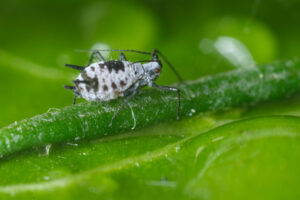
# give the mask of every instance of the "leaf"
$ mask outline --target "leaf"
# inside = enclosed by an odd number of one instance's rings
[[[183,98],[182,119],[176,122],[176,95],[149,90],[140,95],[132,104],[137,122],[136,130],[130,130],[134,125],[130,109],[126,107],[112,127],[105,127],[109,122],[113,113],[123,100],[100,105],[86,103],[73,107],[62,108],[71,104],[73,94],[64,90],[62,86],[71,82],[76,73],[62,67],[65,63],[85,65],[88,58],[87,54],[74,53],[74,49],[86,49],[100,45],[112,48],[130,48],[140,50],[160,49],[186,80],[193,79],[230,70],[239,66],[230,59],[231,55],[246,67],[249,60],[262,64],[277,59],[298,56],[300,51],[298,5],[295,1],[216,1],[147,1],[74,1],[56,0],[47,2],[34,0],[24,1],[1,1],[0,22],[1,26],[0,73],[1,94],[0,103],[0,128],[13,122],[43,113],[33,118],[18,122],[0,131],[1,144],[0,181],[0,199],[194,199],[299,199],[299,170],[298,117],[257,117],[273,115],[300,115],[300,97],[292,95],[299,93],[299,60],[276,64],[275,73],[270,65],[264,65],[261,71],[252,69],[204,78],[195,83],[186,82],[182,84]],[[170,84],[176,80],[169,68],[165,67],[158,84]],[[229,38],[223,46],[228,51],[222,52],[216,48],[217,40]],[[244,47],[245,52],[230,42],[234,41]],[[134,61],[138,56],[128,54],[128,58]]]
[[[300,195],[298,189],[300,171],[297,166],[299,158],[299,139],[300,117],[266,117],[233,122],[201,134],[197,134],[182,138],[177,136],[144,136],[140,133],[134,136],[111,137],[106,140],[60,145],[52,147],[49,154],[43,154],[40,149],[13,156],[2,162],[0,167],[1,179],[0,195],[4,198],[12,197],[17,199],[21,198],[78,199],[95,197],[120,199],[147,199],[160,198],[169,199],[173,198],[180,199],[194,198],[213,199],[219,199],[221,194],[224,198],[234,199],[247,198],[246,194],[251,190],[251,195],[249,199],[258,198],[271,199],[294,198]],[[9,173],[8,169],[15,173]],[[278,148],[282,149],[278,153]]]

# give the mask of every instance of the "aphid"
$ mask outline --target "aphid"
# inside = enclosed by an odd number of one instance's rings
[[[160,75],[162,68],[162,64],[158,56],[159,55],[169,66],[181,82],[182,79],[165,57],[156,49],[152,53],[133,50],[93,50],[92,54],[86,67],[67,64],[65,66],[81,71],[78,77],[72,82],[76,85],[74,86],[64,86],[66,89],[73,90],[75,94],[73,104],[75,104],[77,95],[78,96],[90,101],[108,101],[123,96],[127,97],[122,104],[114,114],[111,121],[110,126],[118,114],[128,103],[135,95],[137,95],[141,88],[145,86],[153,87],[162,90],[176,92],[178,96],[177,119],[180,119],[180,90],[174,87],[164,86],[155,84],[155,81]],[[147,60],[132,62],[128,61],[123,53],[124,52],[132,52],[144,54],[153,56],[151,60]],[[120,51],[119,60],[112,60],[106,61],[99,51]],[[99,58],[99,62],[91,63],[95,58]]]

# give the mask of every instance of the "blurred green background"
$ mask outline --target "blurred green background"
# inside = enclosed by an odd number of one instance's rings
[[[0,6],[0,110],[0,128],[15,121],[45,112],[50,108],[67,106],[72,103],[73,94],[63,89],[63,84],[71,84],[71,80],[76,76],[76,72],[64,67],[66,63],[82,65],[87,64],[88,54],[75,52],[75,49],[108,48],[117,49],[133,49],[150,51],[155,48],[159,49],[173,64],[179,72],[186,80],[233,69],[241,67],[250,67],[255,64],[267,63],[278,59],[291,58],[300,55],[300,0],[254,0],[234,1],[212,0],[208,1],[198,0],[189,1],[177,0],[146,0],[142,1],[134,0],[103,0],[99,1],[59,0],[46,1],[30,0],[12,0],[10,1],[1,1]],[[158,83],[169,84],[178,80],[166,66]],[[139,59],[138,55],[131,54],[127,56],[132,60]],[[116,58],[117,54],[110,54],[107,58]]]

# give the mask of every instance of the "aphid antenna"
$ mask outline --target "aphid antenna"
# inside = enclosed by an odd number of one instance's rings
[[[156,50],[154,50],[153,54],[157,53],[167,64],[167,66],[168,64],[170,68],[176,76],[181,83],[183,80],[182,78],[178,73],[173,66],[166,58],[160,51]]]
[[[150,55],[152,55],[152,53],[148,52],[141,51],[135,50],[131,50],[127,49],[123,50],[119,49],[103,49],[87,50],[77,49],[74,51],[79,52],[90,52],[99,51],[103,51],[118,52],[131,52],[143,54]]]
[[[81,52],[89,52],[102,51],[119,52],[131,52],[143,54],[150,55],[154,56],[158,54],[167,64],[176,76],[180,82],[183,81],[182,77],[180,76],[173,66],[166,58],[161,52],[155,49],[152,53],[148,52],[141,51],[135,50],[123,49],[103,49],[87,50],[83,50],[77,49],[74,51]]]

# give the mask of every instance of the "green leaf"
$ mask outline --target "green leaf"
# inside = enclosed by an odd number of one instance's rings
[[[0,195],[4,198],[33,198],[78,199],[95,197],[120,199],[128,199],[137,198],[142,199],[165,198],[185,199],[189,198],[212,199],[226,198],[231,199],[248,199],[247,194],[251,193],[249,199],[257,198],[270,199],[295,198],[300,195],[298,188],[300,172],[298,168],[299,162],[299,141],[300,117],[266,117],[239,121],[225,125],[201,134],[198,133],[184,138],[176,136],[153,135],[156,131],[147,136],[141,134],[110,137],[104,140],[80,142],[75,144],[56,145],[50,148],[49,155],[40,149],[8,157],[3,161],[0,167],[1,179]]]
[[[300,111],[299,80],[299,60],[264,65],[257,69],[243,69],[176,85],[182,90],[182,119],[176,122],[176,94],[146,90],[131,103],[137,123],[135,127],[130,107],[122,111],[112,127],[108,127],[111,117],[123,99],[107,103],[87,103],[71,106],[73,94],[64,90],[62,86],[70,83],[78,73],[65,68],[64,63],[86,65],[89,54],[75,52],[74,49],[87,49],[99,47],[150,51],[155,47],[165,54],[185,81],[242,67],[246,68],[254,63],[265,64],[275,60],[300,56],[299,1],[249,1],[179,1],[169,0],[163,1],[151,0],[141,1],[119,0],[83,1],[55,0],[49,1],[27,0],[13,0],[0,2],[0,45],[0,83],[1,87],[0,110],[0,149],[0,199],[294,199],[299,199],[299,121]],[[177,80],[169,68],[165,67],[157,83],[169,85]],[[141,60],[146,58],[133,54],[125,54],[130,61]],[[110,54],[107,59],[117,58],[117,54]]]

